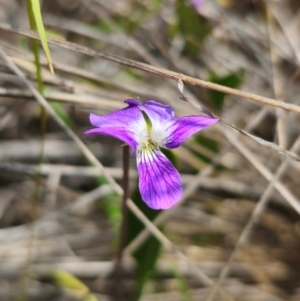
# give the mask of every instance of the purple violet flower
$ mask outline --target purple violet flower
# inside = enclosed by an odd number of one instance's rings
[[[120,110],[101,116],[90,113],[90,121],[94,128],[85,132],[85,134],[92,134],[105,135],[115,137],[121,140],[130,146],[137,159],[137,167],[139,175],[139,189],[143,200],[151,209],[167,209],[173,206],[180,200],[183,190],[179,174],[173,165],[160,150],[160,147],[171,149],[176,148],[182,144],[186,139],[195,133],[217,122],[220,119],[195,115],[176,118],[172,107],[152,100],[141,103],[133,99],[129,99],[124,101],[128,106]]]

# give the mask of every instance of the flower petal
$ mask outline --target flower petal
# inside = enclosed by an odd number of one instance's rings
[[[134,99],[128,99],[124,101],[124,103],[128,103],[126,104],[133,106],[138,106],[142,104],[138,101]]]
[[[119,139],[129,145],[132,149],[134,153],[137,147],[137,143],[134,138],[133,139],[134,135],[131,131],[127,130],[129,129],[110,127],[106,127],[102,128],[95,128],[87,131],[83,134],[89,135],[90,134],[94,134],[108,136],[114,137]]]
[[[151,209],[167,209],[173,206],[180,200],[183,191],[179,173],[163,153],[158,150],[152,149],[150,150],[143,150],[137,154],[137,166],[139,174],[139,189],[143,200]]]
[[[169,131],[169,135],[165,142],[165,147],[172,149],[177,147],[181,145],[184,141],[186,139],[195,133],[209,126],[214,124],[219,121],[219,119],[210,117],[206,117],[198,115],[190,116],[182,117],[174,119],[174,122],[170,126],[168,130]]]
[[[124,102],[132,106],[137,106],[144,111],[148,115],[150,119],[155,118],[153,119],[166,120],[172,118],[174,118],[175,114],[173,109],[170,105],[166,105],[155,101],[153,100],[149,100],[143,103],[141,103],[134,99],[128,99],[124,101]]]
[[[104,128],[102,127],[122,127],[120,128],[128,127],[132,122],[133,121],[137,121],[143,119],[142,115],[139,110],[137,105],[131,104],[129,104],[129,106],[123,109],[119,110],[116,111],[106,115],[99,116],[91,113],[90,116],[90,121],[93,126]]]
[[[135,153],[138,143],[138,138],[146,134],[146,124],[141,112],[138,107],[139,103],[127,102],[129,106],[125,108],[111,113],[106,115],[100,116],[90,113],[90,121],[92,125],[96,127],[96,128],[86,131],[85,134],[94,134],[110,136],[117,138],[125,142],[132,148],[134,153]],[[138,133],[139,137],[136,137]]]
[[[173,108],[171,106],[160,103],[152,100],[148,100],[140,106],[142,110],[144,110],[151,120],[155,120],[162,121],[170,119],[173,119],[175,115]]]

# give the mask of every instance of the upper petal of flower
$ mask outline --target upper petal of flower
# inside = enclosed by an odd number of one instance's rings
[[[198,115],[193,116],[189,116],[177,118],[171,123],[168,129],[170,135],[166,139],[164,146],[171,149],[180,146],[184,141],[186,139],[195,133],[209,126],[214,124],[219,121],[219,119],[210,117],[206,117]]]
[[[142,116],[139,109],[138,108],[137,104],[125,101],[125,102],[129,104],[129,106],[120,110],[118,110],[109,114],[100,116],[94,114],[90,114],[90,120],[91,124],[97,127],[112,127],[110,126],[119,127],[128,127],[128,125],[130,125],[132,121],[134,121],[142,119]]]
[[[167,209],[173,206],[180,200],[183,191],[179,173],[178,172],[173,165],[166,157],[163,153],[155,149],[148,149],[138,152],[137,157],[137,166],[139,174],[139,189],[143,200],[151,209]]]
[[[140,105],[140,108],[148,115],[152,122],[153,121],[158,121],[160,122],[166,120],[173,119],[175,116],[174,110],[171,106],[160,103],[152,100],[148,100]]]
[[[166,105],[155,101],[153,100],[147,100],[146,102],[142,103],[141,103],[134,99],[126,99],[128,100],[123,101],[131,106],[137,106],[146,113],[151,120],[166,120],[174,118],[175,114],[173,109],[170,105]]]
[[[128,144],[133,150],[135,152],[138,144],[141,137],[146,135],[146,124],[141,112],[138,107],[139,103],[138,102],[128,101],[129,106],[125,108],[111,113],[106,115],[100,116],[90,113],[90,121],[92,125],[96,127],[96,128],[86,131],[85,134],[93,134],[106,135],[118,138]]]

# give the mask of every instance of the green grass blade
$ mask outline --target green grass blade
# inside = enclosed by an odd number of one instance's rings
[[[55,284],[72,296],[77,300],[84,301],[97,301],[98,299],[92,294],[87,286],[79,279],[72,274],[64,270],[63,270],[58,269],[54,270],[51,276]]]
[[[39,0],[30,0],[33,13],[37,30],[40,36],[42,45],[43,48],[48,62],[49,68],[52,74],[54,74],[54,72],[51,57],[50,52],[47,41],[46,34],[42,18]]]
[[[38,85],[38,89],[41,94],[45,93],[44,92],[44,88],[42,76],[41,71],[41,65],[39,55],[39,50],[38,43],[36,40],[32,40],[31,43],[34,55],[36,68],[36,73]],[[37,29],[34,14],[33,10],[32,1],[31,0],[27,0],[27,4],[28,10],[27,9],[29,21],[31,30],[32,30],[36,31]]]

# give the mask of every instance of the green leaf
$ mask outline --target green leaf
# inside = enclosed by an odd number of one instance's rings
[[[178,32],[182,35],[185,41],[185,45],[184,50],[187,54],[193,57],[198,55],[203,45],[205,38],[211,33],[211,28],[209,22],[196,11],[192,6],[188,4],[188,1],[184,0],[177,0],[176,2],[177,24],[177,28]]]
[[[113,31],[113,30],[110,25],[111,24],[109,24],[103,20],[99,20],[99,21],[93,24],[90,24],[90,26],[94,29],[96,29],[102,31],[106,33],[112,33]]]
[[[193,300],[192,296],[190,292],[189,286],[186,280],[183,276],[177,269],[175,266],[172,266],[170,267],[173,273],[177,283],[178,290],[181,296],[180,300],[183,301],[191,301]]]
[[[217,75],[214,71],[210,70],[209,73],[208,81],[228,87],[233,88],[237,88],[240,84],[242,82],[243,74],[244,74],[243,70],[240,70],[236,72],[228,74],[229,75],[221,76]],[[220,110],[223,108],[224,100],[225,100],[226,94],[221,92],[212,90],[208,90],[208,96],[210,101],[212,105],[215,109]]]
[[[218,153],[220,149],[219,148],[219,142],[217,140],[207,137],[202,134],[198,134],[194,136],[194,141],[198,143],[202,146],[216,153]]]
[[[121,223],[122,218],[122,214],[120,204],[120,196],[115,193],[116,192],[111,192],[103,197],[100,204],[99,205],[103,210],[110,220],[111,223],[113,228],[115,240],[112,244],[117,245],[117,234],[118,234]],[[103,184],[108,183],[106,179],[104,181],[103,177],[99,177],[98,176],[97,181]]]
[[[218,141],[213,138],[207,137],[201,133],[193,136],[193,141],[197,144],[198,144],[203,148],[204,148],[210,151],[209,152],[217,154],[220,152],[220,145]],[[205,155],[206,151],[207,150],[202,151],[201,148],[199,151],[194,149],[191,149],[192,153],[198,158],[204,162],[208,163],[212,163],[211,157],[212,159],[212,155],[209,156]],[[219,171],[224,170],[225,167],[220,163],[215,166],[215,170]]]
[[[54,72],[51,57],[50,52],[47,41],[45,29],[43,23],[40,6],[39,0],[28,0],[30,1],[34,17],[37,30],[40,36],[42,45],[43,48],[48,62],[49,68],[52,74],[54,74]]]
[[[97,301],[98,299],[92,294],[87,286],[76,277],[70,273],[66,271],[58,269],[57,269],[55,270],[54,270],[51,276],[56,285],[67,292],[78,300],[83,301]]]

